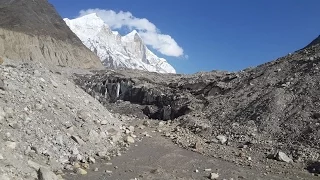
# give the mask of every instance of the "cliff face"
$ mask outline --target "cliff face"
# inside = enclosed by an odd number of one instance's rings
[[[85,47],[79,39],[68,27],[56,11],[53,6],[49,4],[47,0],[0,0],[0,56],[16,60],[26,60],[39,61],[45,64],[55,65],[84,68],[96,68],[103,67],[98,57]]]

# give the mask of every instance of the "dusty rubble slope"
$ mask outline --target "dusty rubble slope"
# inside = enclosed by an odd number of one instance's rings
[[[173,119],[180,122],[180,126],[186,127],[203,138],[209,144],[219,134],[226,136],[230,145],[234,146],[249,145],[258,149],[262,149],[267,154],[280,150],[285,152],[296,161],[317,161],[320,157],[319,152],[320,146],[319,142],[320,136],[320,114],[319,110],[320,88],[320,47],[319,37],[305,48],[281,58],[254,68],[250,68],[237,72],[215,71],[190,75],[166,75],[160,76],[154,73],[127,71],[98,71],[93,75],[79,75],[75,77],[77,83],[85,90],[115,112],[126,113],[134,113],[138,116],[147,116],[154,119],[161,119],[166,120]]]
[[[0,0],[0,56],[15,60],[34,61],[38,61],[45,62],[45,64],[86,68],[95,68],[102,67],[100,60],[89,50],[85,47],[77,36],[71,31],[51,4],[46,0]]]
[[[67,78],[66,74],[61,71],[50,70],[38,64],[22,63],[5,59],[4,62],[0,67],[0,163],[0,179],[5,180],[6,178],[15,179],[38,179],[37,170],[43,166],[52,171],[61,170],[65,166],[75,161],[89,162],[87,158],[95,159],[97,153],[103,157],[108,155],[115,147],[117,142],[121,137],[121,133],[119,129],[121,122],[111,114],[97,101],[86,93]],[[70,72],[70,68],[66,72]]]

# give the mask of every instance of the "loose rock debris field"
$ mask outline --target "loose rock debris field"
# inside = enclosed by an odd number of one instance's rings
[[[0,159],[0,180],[96,180],[113,179],[126,180],[161,179],[165,180],[180,179],[219,179],[223,180],[258,179],[264,180],[271,179],[319,179],[320,169],[320,36],[303,48],[270,62],[235,72],[231,72],[215,70],[193,74],[161,74],[129,69],[109,69],[104,66],[95,53],[90,51],[76,35],[71,31],[51,4],[46,0],[0,0]]]
[[[161,180],[170,179],[234,179],[275,179],[318,179],[318,177],[312,175],[306,171],[301,171],[299,166],[271,160],[265,164],[260,162],[253,155],[251,160],[253,165],[242,164],[244,158],[238,157],[235,163],[222,158],[217,158],[199,153],[196,149],[192,150],[187,150],[174,144],[168,135],[171,124],[166,123],[163,125],[157,121],[147,120],[151,124],[146,128],[142,120],[137,120],[135,127],[134,135],[137,135],[135,142],[131,144],[129,149],[120,153],[115,157],[108,161],[99,161],[95,164],[91,165],[87,175],[81,175],[71,172],[66,173],[65,180],[85,180],[90,179],[103,180],[108,179],[113,180],[128,179],[157,179]],[[222,147],[220,153],[227,155]]]

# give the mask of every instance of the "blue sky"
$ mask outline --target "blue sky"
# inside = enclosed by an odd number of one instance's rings
[[[159,1],[145,0],[132,1],[130,0],[92,0],[88,1],[70,0],[49,0],[55,7],[63,18],[74,18],[78,16],[80,11],[95,8],[117,11],[129,11],[134,16],[138,18],[145,18],[152,23],[164,34],[170,35],[178,44],[183,49],[184,55],[188,55],[189,59],[162,55],[159,52],[156,54],[167,59],[176,69],[178,73],[194,73],[200,71],[223,70],[234,71],[254,66],[270,61],[294,51],[306,45],[320,34],[320,13],[319,9],[320,5],[320,1],[316,0],[261,0],[257,1],[251,0],[190,0],[186,1],[178,0],[163,0]]]

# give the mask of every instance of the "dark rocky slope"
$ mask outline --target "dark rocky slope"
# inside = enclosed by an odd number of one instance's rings
[[[230,145],[235,146],[249,145],[256,148],[261,149],[267,153],[278,150],[286,151],[295,161],[306,160],[312,160],[316,161],[320,159],[320,113],[319,109],[320,103],[320,46],[316,40],[305,48],[294,53],[254,68],[250,68],[237,72],[227,72],[215,71],[190,75],[166,75],[160,76],[154,73],[131,71],[98,71],[93,75],[79,75],[75,76],[75,82],[109,108],[117,112],[142,116],[147,116],[154,119],[172,120],[180,122],[180,126],[188,128],[193,132],[204,138],[209,143],[218,135],[222,134],[226,136]]]
[[[320,34],[318,37],[305,47],[304,49],[314,46],[320,44]]]
[[[92,67],[102,67],[100,60],[89,50],[85,47],[75,34],[69,29],[52,5],[47,2],[47,0],[0,0],[0,56],[11,59],[18,60],[28,60],[44,62],[44,64],[48,64],[65,66],[91,68]]]

